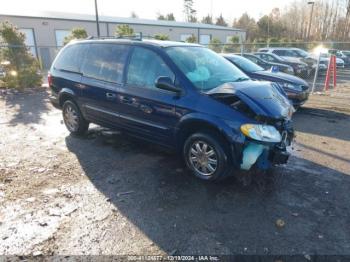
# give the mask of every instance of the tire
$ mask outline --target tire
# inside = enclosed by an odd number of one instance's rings
[[[62,110],[63,119],[66,127],[71,134],[80,136],[86,133],[87,129],[88,131],[89,124],[84,118],[81,113],[81,112],[78,107],[73,101],[69,100],[68,100],[64,102]]]
[[[194,176],[203,180],[212,181],[216,181],[221,180],[226,177],[230,174],[231,168],[229,163],[228,156],[220,140],[216,135],[202,132],[198,133],[195,133],[188,137],[184,144],[183,151],[183,156],[185,160],[187,166],[191,171]],[[206,154],[202,154],[205,150]],[[198,145],[199,147],[201,150],[198,149]],[[211,149],[213,152],[212,154]]]

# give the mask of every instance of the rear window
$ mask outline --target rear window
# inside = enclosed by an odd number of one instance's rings
[[[79,44],[75,44],[73,45],[67,46],[60,54],[57,58],[54,65],[54,68],[60,70],[64,70],[72,72],[79,72],[82,58],[87,47],[87,45]]]
[[[82,68],[83,75],[89,77],[109,82],[118,83],[122,82],[124,66],[127,58],[129,48],[127,45],[107,44],[91,44],[90,46]]]

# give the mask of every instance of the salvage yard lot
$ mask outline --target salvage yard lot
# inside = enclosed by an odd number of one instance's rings
[[[190,176],[178,156],[152,145],[131,139],[124,135],[94,126],[84,138],[77,138],[69,135],[62,122],[61,112],[49,105],[47,90],[27,91],[23,93],[3,92],[0,97],[0,155],[0,254],[60,254],[64,255],[85,254],[294,254],[350,254],[350,193],[350,86],[344,85],[323,95],[313,95],[307,104],[294,115],[296,138],[290,161],[287,165],[276,170],[278,180],[265,186],[255,184],[244,189],[232,179],[216,184],[203,182]],[[279,218],[284,222],[284,226],[275,225]]]

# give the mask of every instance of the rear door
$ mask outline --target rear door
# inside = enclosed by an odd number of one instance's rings
[[[156,79],[161,76],[168,76],[175,82],[175,76],[163,59],[158,53],[145,47],[135,46],[133,49],[126,74],[126,83],[125,87],[119,95],[119,100],[121,105],[120,116],[120,122],[132,132],[144,138],[164,144],[169,144],[177,120],[175,112],[176,93],[158,89],[155,85]]]
[[[51,87],[53,96],[58,96],[60,91],[67,92],[73,95],[76,102],[80,105],[80,96],[81,90],[79,87],[81,79],[81,73],[80,69],[82,60],[85,54],[87,45],[83,44],[72,44],[64,47],[56,58],[50,70],[52,81]]]
[[[122,87],[124,67],[127,59],[128,53],[130,49],[128,45],[109,43],[92,43],[90,45],[82,67],[82,75],[81,86],[82,94],[81,98],[83,106],[82,107],[86,118],[93,122],[110,126],[118,126],[118,114],[120,107],[118,99],[118,90]]]

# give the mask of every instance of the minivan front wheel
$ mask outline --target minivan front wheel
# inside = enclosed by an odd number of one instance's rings
[[[75,135],[83,135],[88,129],[89,124],[83,117],[79,109],[75,103],[69,100],[67,100],[63,105],[63,111],[62,109],[64,123],[69,132]]]
[[[218,180],[224,178],[229,171],[228,163],[228,159],[224,149],[217,137],[209,134],[203,133],[195,133],[188,138],[185,143],[183,153],[185,160],[186,164],[195,176],[201,179],[206,180]]]

